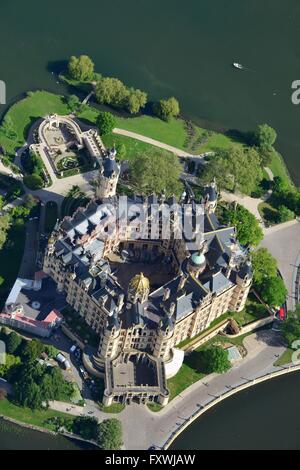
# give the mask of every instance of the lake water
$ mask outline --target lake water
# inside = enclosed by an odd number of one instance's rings
[[[5,421],[0,418],[0,450],[75,450],[86,449],[90,447],[89,444],[82,442],[69,439],[62,436],[56,436],[28,429],[22,427]]]
[[[57,91],[64,91],[49,70],[57,61],[64,61],[72,54],[86,53],[94,59],[97,70],[104,74],[117,76],[127,83],[148,90],[151,99],[173,95],[179,98],[185,115],[210,128],[253,130],[258,123],[267,122],[279,132],[278,148],[283,154],[293,178],[300,185],[300,150],[299,127],[300,107],[291,104],[291,82],[300,78],[299,60],[300,56],[298,19],[300,14],[300,4],[298,0],[242,0],[190,0],[186,2],[179,0],[110,0],[91,0],[87,3],[76,0],[54,0],[41,4],[38,0],[10,2],[6,0],[0,4],[0,79],[6,81],[9,102],[13,101],[25,90],[41,88]],[[247,68],[246,72],[235,70],[231,65],[233,61],[242,62]],[[56,64],[59,71],[62,65]]]
[[[299,400],[300,380],[300,373],[296,372],[263,383],[237,394],[214,407],[203,415],[184,431],[173,444],[171,449],[189,450],[194,449],[202,450],[229,449],[300,449],[300,404]]]
[[[209,129],[226,129],[253,130],[258,123],[267,122],[279,133],[278,148],[282,153],[294,180],[300,185],[300,144],[299,129],[300,107],[291,104],[291,82],[300,78],[300,56],[298,19],[300,14],[300,0],[188,0],[126,0],[91,0],[86,3],[76,0],[53,0],[49,2],[14,0],[2,0],[0,4],[0,78],[6,82],[8,103],[12,103],[26,90],[43,88],[56,92],[64,92],[63,87],[50,72],[54,67],[59,72],[70,55],[86,53],[94,59],[97,70],[105,75],[116,76],[128,84],[147,90],[151,99],[174,95],[180,100],[183,113]],[[178,448],[241,448],[245,446],[277,448],[299,448],[299,394],[300,374],[285,377],[240,394],[209,412],[186,431],[173,445]],[[0,431],[0,448],[26,448],[30,445],[36,448],[68,448],[74,444],[62,438],[55,438],[24,430],[16,433],[14,425],[12,431]],[[241,62],[247,67],[247,71],[237,71],[231,65],[233,61]],[[0,106],[0,113],[5,111],[5,106]]]

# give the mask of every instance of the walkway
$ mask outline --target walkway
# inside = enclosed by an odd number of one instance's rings
[[[116,134],[121,135],[135,139],[166,150],[171,152],[180,157],[184,157],[186,158],[190,157],[202,159],[203,158],[200,154],[199,156],[194,155],[190,155],[192,154],[184,151],[184,150],[177,148],[156,140],[137,133],[118,128],[116,128],[112,131]]]
[[[282,369],[272,366],[277,356],[282,354],[285,349],[280,334],[270,330],[265,330],[251,335],[245,338],[245,346],[248,351],[246,358],[236,365],[227,373],[219,375],[213,374],[197,382],[185,390],[173,400],[161,412],[153,413],[145,406],[134,404],[126,406],[125,410],[118,414],[109,414],[101,412],[92,402],[87,401],[86,407],[72,407],[68,404],[57,402],[51,402],[51,408],[69,413],[74,415],[87,414],[92,411],[94,416],[101,420],[113,417],[119,418],[123,425],[125,446],[127,450],[146,449],[153,445],[162,447],[167,439],[174,431],[179,426],[192,415],[199,406],[204,405],[231,388],[249,381],[273,371]]]
[[[263,229],[263,222],[261,218],[260,214],[258,210],[258,206],[262,201],[263,203],[263,199],[259,198],[253,198],[249,196],[243,195],[239,193],[231,193],[227,191],[221,191],[221,198],[225,200],[227,202],[236,202],[244,207],[256,217],[260,223],[260,224]]]

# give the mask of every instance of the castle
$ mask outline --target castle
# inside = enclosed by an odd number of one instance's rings
[[[215,320],[228,311],[240,311],[244,308],[252,280],[251,265],[244,250],[237,241],[235,228],[222,226],[215,214],[218,194],[215,182],[205,187],[201,207],[201,234],[196,222],[197,203],[187,193],[180,202],[174,197],[134,197],[128,200],[126,208],[128,217],[127,224],[117,223],[112,236],[109,229],[115,213],[118,213],[118,223],[122,218],[119,212],[120,198],[116,196],[116,188],[121,168],[116,159],[116,151],[110,151],[103,159],[98,179],[96,198],[90,201],[86,207],[79,208],[72,217],[65,217],[55,228],[49,240],[45,255],[43,271],[52,277],[57,284],[58,291],[66,293],[67,301],[99,335],[99,347],[93,358],[93,364],[105,378],[104,404],[109,405],[113,402],[129,403],[132,399],[143,403],[154,400],[164,406],[170,398],[166,380],[175,375],[181,367],[184,353],[175,346],[206,329]],[[192,226],[193,244],[185,236],[177,237],[178,230],[183,218],[185,206],[188,206]],[[170,222],[168,236],[163,231],[166,216]],[[168,215],[161,209],[162,205],[169,209]],[[155,217],[150,207],[158,208]],[[141,222],[141,209],[144,217]]]

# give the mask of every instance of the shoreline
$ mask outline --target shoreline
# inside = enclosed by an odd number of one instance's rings
[[[23,422],[7,416],[0,414],[0,420],[22,427],[22,428],[30,430],[47,434],[54,437],[61,436],[72,440],[77,441],[83,442],[94,446],[98,448],[100,451],[100,448],[96,442],[90,441],[83,438],[74,434],[66,432],[60,432],[52,431],[52,430],[35,425]]]
[[[169,436],[161,448],[163,450],[168,450],[175,440],[195,421],[202,415],[207,411],[228,398],[244,390],[252,387],[256,385],[290,373],[300,371],[300,363],[299,365],[289,366],[278,371],[268,373],[260,377],[254,379],[245,384],[239,385],[226,392],[213,400],[206,405],[203,405]]]
[[[65,89],[58,93],[46,88],[35,88],[23,92],[16,96],[9,104],[5,106],[5,110],[0,115],[0,126],[2,125],[5,118],[12,108],[28,97],[28,93],[37,91],[46,92],[59,96],[65,97],[70,95],[68,88],[69,87],[73,88],[80,95],[85,95],[78,85],[68,83],[68,82],[60,78],[60,74],[58,74],[60,85]],[[139,117],[147,116],[154,119],[156,117],[149,113],[139,113],[136,115],[131,115],[124,111],[119,111],[107,105],[98,105],[96,101],[91,101],[90,108],[97,110],[102,106],[110,112],[115,115],[129,120],[138,118]],[[185,121],[189,121],[197,127],[201,127],[205,131],[209,131],[213,130],[215,133],[226,136],[226,134],[230,129],[217,126],[203,127],[198,124],[196,120],[190,119],[186,114],[182,114],[177,118]],[[292,186],[297,188],[298,186],[294,180],[282,154],[275,148],[274,149],[280,161],[287,178]],[[190,153],[186,149],[182,148],[183,153]],[[151,138],[144,134],[141,135],[151,140]],[[170,145],[164,142],[166,145]]]

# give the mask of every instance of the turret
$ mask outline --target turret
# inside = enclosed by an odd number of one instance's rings
[[[187,268],[190,275],[196,278],[205,270],[206,266],[206,259],[205,254],[207,249],[206,244],[207,243],[203,242],[199,250],[193,253],[188,260],[188,263]]]
[[[113,149],[109,151],[108,155],[103,158],[100,168],[100,171],[98,179],[98,184],[96,190],[96,196],[101,199],[111,197],[116,194],[116,189],[120,172],[120,166],[116,160],[116,151],[117,150]]]
[[[214,213],[216,209],[217,205],[218,194],[217,187],[215,179],[214,180],[211,184],[204,187],[203,197],[202,202],[204,205],[205,211],[208,213]]]

